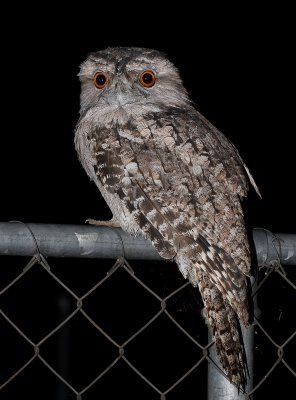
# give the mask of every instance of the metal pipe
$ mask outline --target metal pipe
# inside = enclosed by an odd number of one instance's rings
[[[111,228],[103,226],[52,224],[23,223],[19,222],[0,222],[0,255],[28,256],[36,254],[38,251],[45,256],[52,257],[93,258],[109,258],[116,259],[120,257],[124,257],[128,259],[163,260],[148,241],[143,238],[135,238],[127,234],[118,228]]]
[[[110,258],[114,259],[123,256],[129,259],[162,260],[156,251],[148,241],[140,237],[135,238],[127,234],[118,228],[111,228],[103,226],[52,224],[25,223],[19,222],[0,222],[0,255],[10,255],[27,256],[35,254],[39,250],[44,256],[55,257],[102,258]],[[253,232],[254,243],[257,256],[258,265],[265,265],[275,261],[279,261],[284,265],[296,265],[296,234],[272,233],[264,229],[259,229],[255,228]]]
[[[221,365],[217,355],[215,345],[212,345],[209,350],[210,357],[214,362],[208,362],[208,400],[246,400],[246,395],[240,391],[223,376],[220,371],[215,365],[215,364],[221,368]],[[253,324],[248,327],[241,325],[241,329],[247,361],[248,369],[248,381],[245,390],[247,394],[253,389],[254,367],[254,326]],[[257,302],[257,294],[253,298],[254,314],[257,318],[260,313]],[[253,293],[256,293],[256,283],[255,278],[251,277],[250,282],[252,287]],[[208,335],[209,344],[213,339],[209,328]]]
[[[257,262],[258,266],[266,265],[270,264],[275,261],[279,261],[283,265],[296,265],[296,234],[277,233],[273,233],[265,229],[261,228],[254,228],[253,231],[253,238],[255,246],[257,257]]]
[[[215,364],[221,368],[221,365],[218,358],[216,351],[215,345],[210,346],[210,357],[213,362],[208,361],[208,400],[246,400],[246,395],[241,392],[222,375],[220,371],[215,365]],[[249,376],[247,385],[245,389],[247,394],[253,387],[253,358],[254,336],[254,328],[252,325],[248,328],[241,326],[242,335],[244,343],[248,366]],[[210,343],[212,340],[212,335],[209,329],[208,338]]]

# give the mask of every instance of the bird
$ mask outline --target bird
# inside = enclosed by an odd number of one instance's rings
[[[80,161],[88,176],[96,185],[113,214],[111,221],[87,220],[92,224],[119,227],[130,235],[143,237],[150,241],[161,257],[175,262],[183,276],[199,289],[203,301],[206,320],[212,332],[219,360],[230,382],[238,388],[244,389],[248,379],[247,362],[239,324],[248,326],[250,322],[250,307],[248,281],[251,271],[250,247],[242,205],[242,199],[247,196],[250,184],[260,193],[253,178],[234,145],[211,123],[199,112],[184,86],[179,70],[162,51],[137,47],[109,47],[89,54],[81,64],[78,74],[81,86],[79,118],[75,127],[74,144]]]

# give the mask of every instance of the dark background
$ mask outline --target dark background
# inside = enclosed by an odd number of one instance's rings
[[[137,46],[155,48],[165,52],[179,68],[186,87],[199,110],[235,144],[254,177],[262,193],[262,201],[251,191],[247,206],[247,220],[250,227],[261,226],[276,232],[295,232],[295,158],[294,131],[295,83],[295,62],[293,58],[293,41],[294,25],[288,9],[274,7],[263,10],[257,8],[204,10],[187,8],[180,6],[159,12],[151,3],[132,16],[128,7],[97,4],[69,10],[46,8],[42,10],[17,8],[17,19],[15,10],[2,15],[9,23],[2,36],[1,58],[2,76],[2,120],[0,156],[1,190],[1,221],[16,219],[27,222],[82,223],[89,217],[100,219],[109,218],[110,213],[94,184],[90,182],[78,161],[73,144],[73,131],[78,118],[80,89],[77,75],[80,64],[90,52],[110,46]]]
[[[198,109],[235,144],[254,177],[262,194],[262,201],[251,189],[249,198],[245,202],[247,228],[263,227],[274,232],[295,233],[295,130],[294,126],[295,90],[295,23],[292,11],[276,5],[261,9],[252,6],[239,8],[211,6],[207,11],[197,2],[194,8],[184,4],[169,5],[160,12],[158,4],[146,3],[133,6],[127,4],[105,3],[88,4],[84,2],[65,10],[42,2],[42,8],[14,5],[14,10],[2,10],[2,21],[7,24],[1,33],[1,103],[0,188],[0,221],[19,220],[26,222],[83,224],[87,218],[108,219],[112,216],[94,184],[90,181],[78,161],[73,142],[75,125],[79,114],[79,65],[89,53],[111,46],[134,46],[154,48],[165,52],[179,69],[185,85]],[[27,332],[44,335],[58,322],[47,319],[47,315],[58,315],[60,286],[55,286],[37,269],[10,290],[4,300],[4,310]],[[64,260],[49,260],[53,271],[80,295],[99,278],[92,275],[104,275],[108,269],[87,268],[87,263],[93,265],[94,261],[86,260],[82,266],[76,266],[74,260],[69,260],[71,270]],[[136,271],[149,277],[149,285],[155,285],[161,291],[168,291],[172,282],[177,286],[185,283],[178,272],[168,272],[164,266],[155,280],[155,265],[141,263]],[[202,331],[206,336],[205,323],[191,324],[196,318],[198,301],[192,291],[174,307],[187,318],[188,327],[198,335]],[[134,295],[126,296],[125,286],[120,275],[120,281],[102,294],[113,296],[113,312],[130,311],[126,304]],[[25,394],[32,394],[32,385],[28,377],[34,381],[39,367],[34,364],[34,370],[28,369],[13,383],[6,387],[12,397],[19,388]],[[284,388],[277,383],[287,375],[286,370],[275,379],[273,375],[262,389],[262,396],[272,382],[271,390],[283,394]],[[265,299],[275,298],[274,319],[270,319],[273,328],[280,306],[277,301],[278,290],[271,286]],[[276,360],[276,349],[260,344],[257,351],[263,361],[271,352]],[[18,261],[19,274],[25,261],[5,260],[10,279],[17,275],[12,266]],[[91,343],[88,352],[81,348],[79,335],[76,344],[85,358],[83,365],[91,364],[87,356],[94,351]],[[13,336],[19,336],[8,326],[11,343],[1,339],[4,350],[14,348]],[[92,310],[99,313],[105,310],[105,302],[95,299]],[[261,306],[263,317],[267,315],[271,303],[267,299]],[[128,329],[130,320],[137,321],[142,310],[136,316],[124,319],[122,326]],[[264,365],[257,378],[262,378],[268,369]],[[292,300],[287,299],[286,306],[291,315]],[[41,392],[45,397],[43,382],[40,378]],[[115,296],[115,292],[120,297],[121,309]],[[17,363],[22,359],[17,349]],[[71,333],[71,338],[77,332],[75,326]],[[6,364],[12,359],[8,351]],[[135,382],[133,374],[127,382]],[[52,348],[49,344],[48,354],[52,354]],[[89,342],[86,332],[84,343]],[[115,384],[108,381],[107,388]],[[280,282],[282,291],[288,293]],[[99,311],[96,304],[103,304]],[[44,345],[42,351],[48,356]],[[51,302],[55,304],[53,314]]]

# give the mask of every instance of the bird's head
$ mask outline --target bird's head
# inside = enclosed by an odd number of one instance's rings
[[[148,107],[150,111],[170,107],[183,107],[190,103],[188,96],[177,69],[161,52],[154,50],[138,48],[117,47],[119,48],[110,48],[90,54],[86,60],[81,64],[79,76],[81,83],[81,115],[90,109],[95,109],[100,113],[129,112],[138,113],[142,108],[145,113]]]

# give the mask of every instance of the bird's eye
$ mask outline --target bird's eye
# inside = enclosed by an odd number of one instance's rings
[[[100,71],[98,73],[97,71],[93,77],[93,80],[94,84],[98,89],[102,89],[107,85],[108,81],[108,79],[105,73]]]
[[[156,76],[154,72],[150,70],[145,70],[140,74],[139,81],[142,86],[149,88],[153,86],[155,84],[156,80]]]

